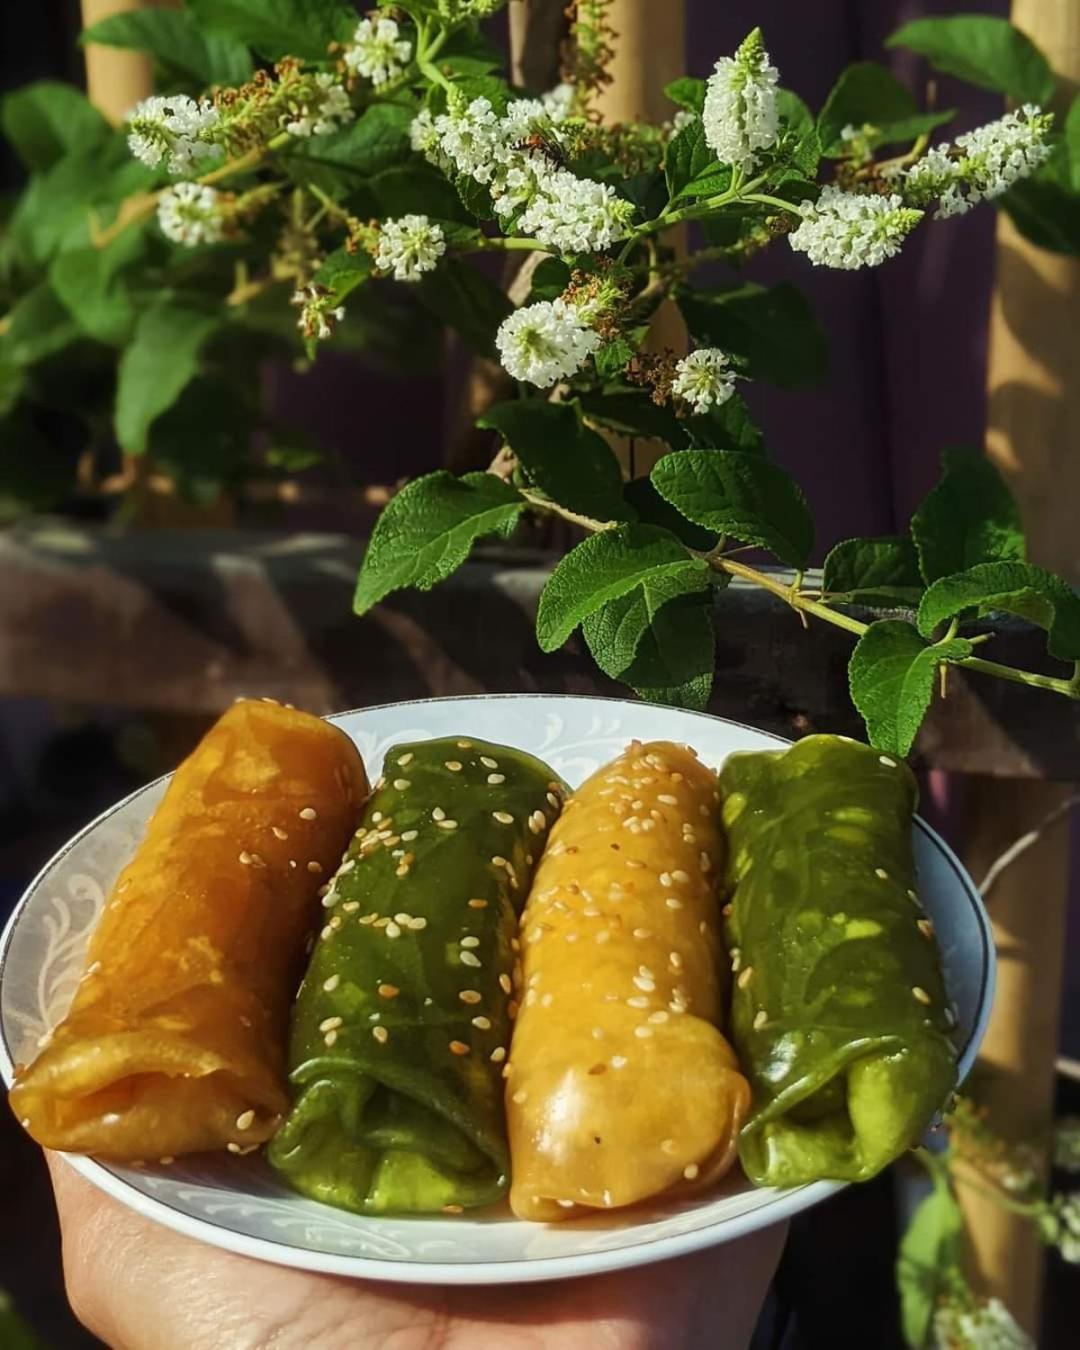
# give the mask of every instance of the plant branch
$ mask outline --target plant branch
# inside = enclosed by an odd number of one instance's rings
[[[558,504],[541,492],[529,489],[519,488],[520,495],[532,505],[543,511],[552,514],[593,533],[599,533],[616,528],[619,522],[613,520],[604,522],[575,512]]]

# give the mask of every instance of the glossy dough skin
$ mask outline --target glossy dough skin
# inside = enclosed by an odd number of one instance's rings
[[[363,765],[350,738],[319,718],[264,701],[244,701],[229,708],[177,770],[134,858],[119,876],[89,944],[86,967],[70,1011],[33,1064],[18,1074],[10,1103],[34,1139],[45,1146],[125,1161],[222,1148],[245,1150],[268,1138],[285,1106],[284,1055],[288,1010],[303,959],[303,945],[318,911],[317,888],[336,868],[368,788]]]
[[[328,896],[323,927],[294,1010],[290,1054],[295,1103],[270,1148],[270,1160],[297,1189],[317,1200],[361,1213],[436,1212],[489,1204],[505,1194],[509,1165],[500,1079],[509,1037],[509,1005],[518,921],[535,863],[562,804],[562,787],[547,766],[524,752],[463,737],[396,745],[387,754],[384,773]]]
[[[632,743],[621,757],[595,774],[572,797],[555,827],[534,881],[523,923],[521,989],[506,1095],[513,1168],[510,1202],[518,1218],[547,1221],[565,1219],[589,1209],[626,1206],[665,1193],[687,1193],[709,1185],[726,1172],[734,1157],[736,1136],[749,1104],[749,1089],[718,1026],[722,992],[718,975],[718,905],[715,888],[722,860],[716,778],[686,748],[665,742]]]
[[[917,786],[906,764],[845,738],[817,734],[784,751],[731,755],[721,773],[729,847],[727,935],[735,971],[732,1010],[733,1036],[754,1091],[754,1112],[738,1144],[744,1170],[759,1185],[793,1186],[822,1178],[866,1180],[915,1143],[956,1082],[956,1055],[948,1035],[952,1023],[931,923],[917,900],[911,833]]]

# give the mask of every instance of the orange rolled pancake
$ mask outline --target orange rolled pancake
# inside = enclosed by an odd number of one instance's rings
[[[176,772],[134,858],[119,876],[89,943],[86,968],[69,1013],[48,1038],[40,1057],[17,1075],[10,1104],[34,1139],[47,1147],[129,1161],[220,1148],[244,1151],[269,1137],[288,1102],[284,1080],[284,1046],[288,1011],[304,955],[305,941],[319,908],[316,892],[337,866],[368,788],[362,762],[349,737],[316,717],[263,701],[244,701],[226,712]]]
[[[520,1009],[512,1043],[506,1095],[512,1164],[511,1207],[521,1219],[561,1220],[587,1209],[625,1206],[665,1193],[684,1193],[710,1185],[728,1170],[751,1093],[720,1030],[719,917],[714,882],[723,862],[716,777],[686,748],[663,742],[635,744],[578,789],[553,827],[523,917]]]

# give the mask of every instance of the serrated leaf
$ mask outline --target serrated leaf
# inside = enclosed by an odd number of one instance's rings
[[[633,343],[620,336],[603,344],[593,355],[594,364],[598,376],[604,380],[617,378],[636,354],[637,349]]]
[[[135,300],[123,275],[124,269],[138,261],[146,252],[147,240],[144,233],[128,229],[106,247],[71,251],[59,254],[49,267],[49,280],[57,296],[86,335],[107,345],[122,346],[128,339],[136,319]]]
[[[582,633],[599,668],[611,678],[621,678],[634,663],[643,637],[668,603],[681,596],[701,594],[700,574],[689,571],[675,571],[637,585],[630,591],[605,603],[582,620]],[[662,679],[658,683],[680,683],[682,675],[672,680]]]
[[[341,247],[327,256],[313,277],[314,283],[327,288],[332,293],[334,304],[340,303],[354,290],[370,277],[374,269],[373,258],[363,249],[352,253]]]
[[[426,591],[452,574],[467,558],[475,541],[513,526],[526,505],[519,492],[492,474],[474,473],[458,477],[446,471],[438,471],[408,483],[385,507],[375,526],[360,570],[354,600],[355,613],[364,614],[391,592],[408,586]]]
[[[569,266],[560,258],[548,257],[538,263],[532,274],[529,298],[530,303],[542,300],[554,300],[560,296],[570,283],[571,275]]]
[[[928,583],[983,562],[999,560],[1022,560],[1026,551],[1018,507],[995,465],[978,450],[955,449],[944,451],[942,476],[912,517],[911,531],[918,553],[923,576]]]
[[[329,46],[332,41],[347,41],[355,30],[358,22],[355,9],[345,0],[187,0],[187,5],[201,29],[224,34],[255,49],[261,56],[272,62],[288,55],[316,62],[330,60]]]
[[[762,431],[753,421],[746,404],[740,395],[734,394],[721,404],[702,414],[692,414],[682,421],[688,446],[704,448],[762,453],[764,449]]]
[[[381,218],[394,218],[410,213],[425,214],[437,221],[473,224],[473,216],[465,207],[452,183],[432,166],[411,159],[407,162],[381,170],[369,179],[366,186],[374,195],[378,214]]]
[[[79,39],[82,44],[98,44],[148,53],[168,73],[202,90],[212,85],[237,85],[250,78],[253,66],[247,46],[237,40],[202,30],[192,10],[148,8],[113,14],[84,30]]]
[[[621,387],[616,390],[585,392],[579,396],[579,404],[590,418],[627,435],[660,440],[677,447],[685,446],[687,439],[682,424],[669,407],[655,404],[645,390]]]
[[[678,106],[699,115],[703,110],[706,94],[706,83],[703,79],[683,76],[667,84],[664,89],[665,96]]]
[[[908,753],[932,699],[937,668],[944,660],[964,658],[972,653],[971,642],[957,638],[933,647],[928,645],[910,623],[898,620],[881,620],[870,625],[854,648],[849,663],[849,684],[853,702],[865,722],[870,742],[880,750],[903,757]]]
[[[152,423],[148,448],[155,465],[166,471],[183,499],[199,504],[210,504],[218,499],[222,491],[238,481],[247,463],[253,425],[252,413],[234,387],[220,377],[196,376],[180,394],[176,401]]]
[[[798,569],[806,566],[813,543],[814,525],[806,500],[795,480],[778,466],[759,455],[742,452],[707,450],[691,450],[665,455],[653,468],[651,478],[659,493],[691,521],[719,534],[768,549],[781,561]]]
[[[1066,661],[1080,661],[1080,598],[1064,580],[1043,569],[1024,562],[993,562],[975,565],[962,572],[936,580],[924,594],[917,616],[919,632],[928,637],[942,624],[974,607],[981,617],[996,611],[1014,614],[1047,630],[1049,654]]]
[[[493,405],[478,422],[478,426],[496,429],[516,455],[531,483],[560,505],[597,520],[625,519],[630,515],[623,500],[621,472],[617,460],[608,443],[594,431],[582,424],[574,405],[552,403],[539,399],[525,399]]]
[[[328,167],[355,177],[369,177],[396,165],[409,154],[409,130],[413,115],[409,108],[397,104],[377,103],[368,108],[352,123],[338,131],[293,141],[281,155],[287,167],[292,165]]]
[[[715,153],[705,140],[704,128],[700,118],[696,118],[678,131],[669,142],[664,157],[665,178],[670,196],[675,199],[686,186],[710,169],[720,172]]]
[[[662,587],[673,574],[696,576],[702,589],[708,584],[708,568],[704,561],[691,556],[674,535],[652,526],[628,524],[590,536],[560,560],[541,594],[536,623],[538,641],[543,651],[554,651],[564,643],[585,617],[638,587]]]
[[[641,477],[624,484],[623,496],[641,522],[662,527],[678,537],[687,547],[703,552],[715,546],[718,538],[715,534],[689,521],[661,496],[649,478]],[[717,583],[726,578],[727,574],[718,574]]]
[[[846,68],[831,91],[818,118],[817,128],[824,155],[838,155],[846,149],[841,134],[846,126],[851,125],[858,129],[868,124],[876,129],[871,144],[880,145],[912,140],[951,119],[953,111],[921,112],[912,94],[887,68],[875,62],[858,62]]]
[[[901,1241],[897,1264],[897,1282],[900,1294],[902,1327],[906,1344],[914,1350],[921,1350],[928,1344],[934,1313],[941,1297],[950,1287],[950,1277],[954,1275],[960,1262],[963,1221],[960,1209],[944,1178],[935,1172],[933,1176],[934,1190],[918,1206]]]
[[[788,388],[821,381],[828,365],[826,340],[803,293],[787,281],[769,288],[753,282],[736,282],[706,290],[681,288],[675,296],[693,339],[700,345],[716,346],[744,360],[747,374]]]
[[[200,349],[221,322],[220,317],[165,295],[160,297],[140,315],[130,343],[124,352],[119,365],[115,413],[115,428],[118,443],[124,451],[134,454],[145,453],[151,425],[155,418],[171,406],[198,370]]]
[[[80,91],[67,84],[50,81],[38,81],[6,95],[0,104],[0,129],[25,167],[34,172],[44,172],[69,153],[79,154],[106,141],[112,133],[108,123]]]
[[[803,175],[810,179],[815,175],[821,155],[821,146],[813,116],[804,101],[792,91],[780,87],[776,92],[778,114],[783,127],[778,147],[779,153]]]
[[[422,303],[447,325],[457,331],[477,354],[493,358],[498,357],[493,338],[500,324],[512,312],[513,306],[502,290],[483,273],[462,261],[451,258],[442,260],[437,270],[425,274],[415,289]]]
[[[853,538],[837,543],[824,560],[823,590],[832,599],[881,608],[913,607],[917,605],[924,589],[913,541],[903,535],[874,538]]]
[[[1008,95],[1021,102],[1048,103],[1054,94],[1055,80],[1045,56],[1027,36],[1003,18],[970,14],[947,17],[918,19],[904,25],[887,40],[886,47],[905,47],[925,57],[934,68],[978,86]]]
[[[705,709],[711,692],[715,663],[715,643],[710,592],[697,590],[690,594],[680,594],[665,602],[650,615],[638,590],[610,603],[583,621],[582,631],[595,661],[608,675],[630,685],[643,699],[698,711]],[[626,648],[632,644],[635,651],[627,664],[623,665]]]
[[[678,195],[682,199],[714,197],[729,190],[732,176],[730,167],[713,162],[707,165],[704,170],[685,185]]]

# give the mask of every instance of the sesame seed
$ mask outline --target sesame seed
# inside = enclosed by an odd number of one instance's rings
[[[498,785],[505,782],[505,775],[498,773],[489,773],[486,780],[489,785]]]
[[[400,836],[391,834],[385,831],[381,836],[383,840],[383,846],[387,849],[391,849],[400,842]]]
[[[403,831],[400,837],[403,842],[411,842],[418,837],[418,830],[412,829],[413,830]]]
[[[375,917],[373,921],[373,926],[378,929],[386,929],[390,924],[392,919],[388,916]]]
[[[401,863],[395,870],[395,876],[398,878],[403,878],[408,875],[410,868],[407,863]]]
[[[611,935],[610,930],[606,929],[603,929],[596,933],[595,940],[598,944],[603,944],[610,941]]]
[[[335,1016],[324,1019],[319,1025],[319,1032],[325,1032],[338,1028],[343,1024],[343,1019],[339,1016]]]
[[[633,977],[633,982],[636,987],[644,992],[654,992],[656,987],[654,980],[646,976],[640,974]]]
[[[400,767],[405,767],[413,760],[414,756],[413,752],[407,752],[398,758],[397,763]]]
[[[669,1013],[661,1009],[650,1014],[648,1021],[654,1024],[663,1024],[669,1019]]]
[[[476,909],[485,909],[488,905],[488,901],[481,898],[473,898],[468,901],[468,907]]]
[[[916,1000],[926,1005],[931,1004],[931,999],[929,995],[925,990],[918,986],[912,987],[912,993]]]
[[[730,917],[733,912],[733,905],[729,902],[724,905],[721,910],[721,915],[726,918]]]
[[[492,816],[498,823],[505,824],[512,824],[514,819],[513,815],[504,811],[498,810],[492,812]]]
[[[255,1117],[255,1111],[250,1109],[243,1112],[236,1118],[235,1125],[238,1130],[247,1130],[253,1124]]]
[[[394,780],[392,785],[395,790],[404,791],[411,786],[411,781],[405,778],[398,778]]]
[[[707,874],[711,869],[712,865],[712,861],[708,853],[703,851],[701,852],[699,861],[702,872]]]
[[[340,974],[334,974],[327,978],[323,983],[322,987],[325,992],[333,992],[339,986],[341,978]]]
[[[626,1065],[628,1061],[625,1056],[617,1055],[611,1058],[610,1063],[611,1067],[616,1070],[620,1069]]]
[[[689,876],[683,869],[676,869],[671,874],[673,881],[680,884],[686,884],[691,880]]]
[[[551,1006],[553,1002],[553,994],[549,993],[545,993],[540,1000],[540,1006],[546,1008]]]
[[[378,995],[382,998],[390,1000],[398,996],[400,992],[399,988],[391,984],[381,983],[377,989]]]
[[[277,826],[272,826],[271,829],[274,836],[281,841],[288,839],[288,833],[283,829]]]
[[[745,989],[750,982],[753,972],[753,966],[748,966],[740,972],[737,979],[737,984],[740,989]]]
[[[327,1047],[332,1047],[335,1043],[337,1039],[338,1033],[336,1029],[332,1029],[324,1035],[324,1042]]]
[[[764,1027],[769,1019],[767,1013],[764,1009],[760,1009],[756,1014],[753,1020],[753,1029],[758,1030]]]
[[[247,850],[239,852],[238,861],[243,865],[250,865],[252,861],[252,855]]]
[[[490,860],[493,866],[507,868],[509,865],[506,859],[500,855],[493,855]]]
[[[666,1154],[670,1154],[674,1153],[676,1149],[676,1145],[673,1139],[668,1138],[661,1141],[660,1146],[660,1150]]]
[[[691,1163],[684,1168],[683,1173],[684,1178],[691,1181],[697,1178],[699,1174],[699,1165],[695,1163]]]
[[[475,1005],[482,1001],[482,996],[480,992],[472,989],[467,989],[459,992],[459,1000],[467,1004]]]
[[[516,1104],[523,1104],[527,1099],[528,1094],[525,1090],[519,1089],[512,1095],[512,1101]]]
[[[449,760],[445,762],[445,767],[452,772],[460,772],[463,768],[461,761]]]
[[[908,898],[915,904],[919,904],[918,896],[915,890],[909,888],[906,892]]]
[[[457,1204],[448,1204],[441,1207],[441,1212],[451,1215],[457,1215],[464,1212],[464,1207]]]
[[[888,879],[888,873],[884,868],[879,867],[875,869],[875,874],[876,877],[883,880]]]
[[[461,739],[456,742],[458,748],[467,749],[472,748],[472,744],[471,740],[465,739]]]
[[[678,799],[676,796],[669,794],[657,794],[657,801],[672,806],[678,805]]]
[[[537,1000],[537,995],[534,989],[530,988],[527,992],[524,1001],[526,1007],[533,1006]]]
[[[471,1024],[475,1027],[482,1030],[487,1030],[491,1029],[491,1022],[489,1018],[483,1015],[479,1015],[471,1018]]]
[[[328,939],[335,930],[329,925],[325,925],[321,930],[320,935],[323,940]]]
[[[401,935],[401,927],[395,921],[389,921],[385,927],[385,933],[388,938],[395,939]]]
[[[879,758],[879,762],[886,767],[895,768],[898,762],[886,755],[881,755]]]
[[[627,1005],[636,1009],[645,1009],[649,1007],[650,1000],[646,997],[642,995],[636,995],[625,1000]]]
[[[459,957],[462,964],[473,968],[480,968],[481,964],[480,959],[471,951],[465,950],[460,952]]]
[[[665,904],[668,909],[673,910],[680,910],[683,906],[682,902],[677,896],[667,896],[665,899]]]
[[[399,912],[394,915],[393,918],[396,923],[403,926],[408,926],[412,917],[409,913],[403,912]]]
[[[379,810],[373,813],[371,818],[373,823],[378,824],[383,820],[383,815]]]
[[[417,916],[410,919],[407,926],[411,931],[421,931],[427,927],[428,922],[427,918],[421,916]]]
[[[631,800],[631,806],[632,810],[637,811],[641,810],[644,805],[643,801],[640,799]]]
[[[653,1033],[651,1028],[645,1025],[639,1025],[634,1028],[634,1033],[637,1038],[643,1039],[651,1037]]]
[[[464,1042],[457,1040],[450,1040],[449,1045],[450,1052],[458,1056],[464,1056],[470,1054],[470,1047]]]
[[[317,811],[311,807],[305,807],[298,812],[299,818],[308,821],[313,820],[317,818]]]
[[[306,870],[313,875],[321,874],[323,870],[322,866],[317,860],[311,860],[306,865]]]
[[[379,1044],[385,1044],[389,1038],[389,1031],[385,1026],[377,1025],[372,1028],[371,1035]]]
[[[479,938],[474,936],[465,936],[460,941],[460,945],[462,948],[471,949],[478,947],[480,942]]]
[[[554,792],[549,791],[546,795],[546,799],[551,806],[555,809],[558,810],[561,804],[560,799]]]
[[[437,827],[447,830],[455,830],[458,826],[458,822],[454,819],[447,818],[437,821]]]
[[[240,1154],[242,1151],[241,1147],[237,1142],[229,1141],[226,1146],[229,1152],[235,1154]],[[164,1158],[159,1161],[164,1162]]]
[[[638,870],[643,869],[646,867],[645,863],[635,859],[627,858],[625,861],[627,867]]]
[[[499,1063],[505,1059],[506,1053],[506,1048],[501,1046],[495,1048],[489,1057],[490,1061],[494,1063]]]
[[[928,939],[932,938],[934,934],[934,927],[931,920],[925,918],[917,920],[917,926],[920,932]]]
[[[672,884],[672,878],[670,873],[666,872],[661,872],[658,877],[661,886],[668,887]]]
[[[480,756],[480,763],[485,767],[493,770],[498,768],[498,762],[493,758],[486,756]]]
[[[503,973],[499,975],[498,981],[500,986],[504,993],[509,994],[512,992],[512,984],[510,978],[507,974]]]

